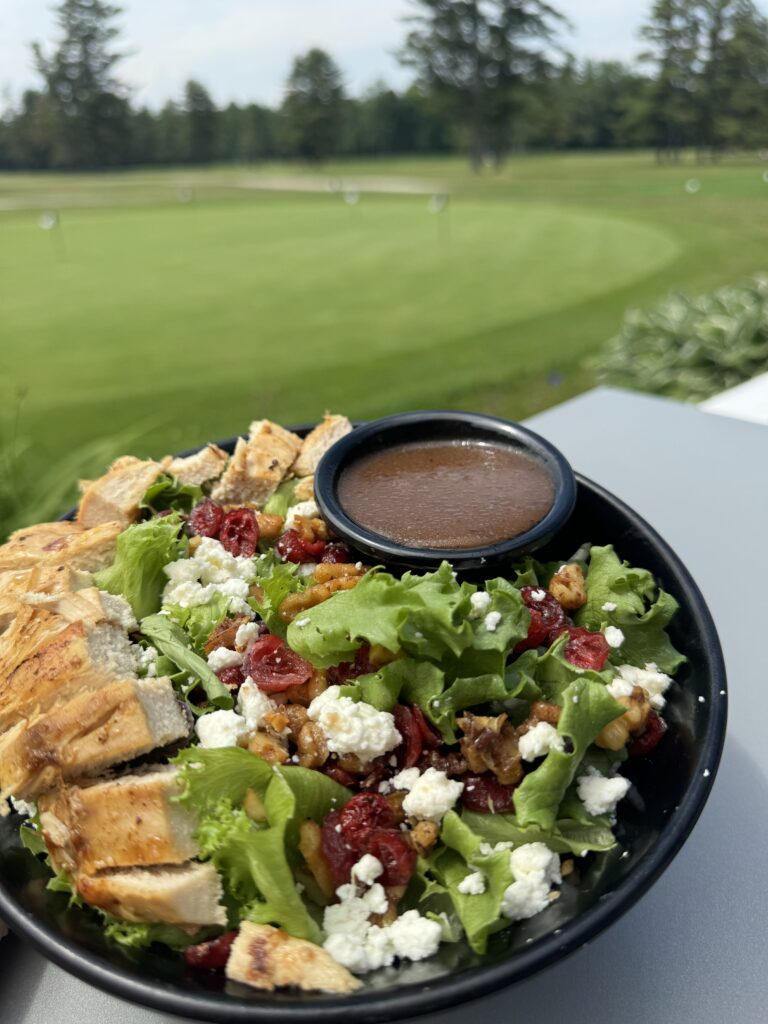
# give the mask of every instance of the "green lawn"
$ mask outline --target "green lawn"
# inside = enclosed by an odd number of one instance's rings
[[[111,437],[132,435],[134,451],[154,454],[237,432],[261,415],[284,421],[312,420],[328,407],[361,417],[418,406],[476,407],[519,418],[590,385],[583,361],[614,332],[627,305],[652,301],[673,286],[708,287],[766,268],[768,188],[758,159],[730,161],[714,167],[657,168],[649,155],[523,157],[510,161],[502,173],[473,177],[461,160],[372,161],[304,171],[295,167],[144,171],[105,176],[0,175],[0,367],[6,439],[14,428],[32,440],[27,466],[52,462],[96,438],[107,438],[107,447],[82,453],[83,463],[104,458]],[[451,192],[447,210],[431,213],[428,194],[381,194],[389,181],[396,188]],[[361,189],[355,207],[324,186],[330,178]],[[59,226],[46,231],[39,225],[42,211],[59,211]],[[698,179],[698,192],[685,191],[690,178]]]

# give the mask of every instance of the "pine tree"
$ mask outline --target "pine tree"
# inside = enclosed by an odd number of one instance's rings
[[[99,0],[62,0],[57,9],[57,19],[62,35],[56,51],[48,58],[36,42],[32,47],[37,69],[44,78],[56,122],[54,162],[65,166],[102,167],[120,163],[128,151],[127,126],[129,111],[125,91],[114,76],[114,68],[123,55],[112,51],[111,44],[120,32],[112,23],[121,8]]]
[[[296,58],[286,84],[286,94],[282,109],[285,117],[289,143],[296,154],[309,160],[320,161],[335,151],[341,139],[344,99],[341,72],[330,56],[324,50],[312,49],[306,54]]]
[[[415,25],[400,53],[400,62],[415,69],[422,87],[442,98],[445,104],[467,128],[472,165],[479,170],[487,153],[492,151],[498,162],[513,133],[515,118],[523,107],[529,85],[545,76],[549,66],[545,51],[552,45],[562,16],[550,5],[539,0],[413,0],[421,10],[408,19]]]

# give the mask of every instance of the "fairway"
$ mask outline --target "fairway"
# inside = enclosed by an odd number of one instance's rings
[[[697,286],[722,283],[763,268],[768,190],[756,160],[708,168],[656,168],[647,155],[523,158],[511,162],[502,174],[473,178],[459,161],[404,161],[330,168],[329,175],[354,181],[361,194],[354,206],[324,187],[324,177],[291,169],[150,172],[101,176],[0,175],[0,322],[5,413],[21,400],[19,429],[34,440],[33,460],[50,460],[95,437],[132,430],[135,450],[153,454],[242,430],[253,417],[267,415],[284,421],[314,419],[328,406],[360,417],[417,406],[476,407],[520,417],[590,384],[583,358],[614,332],[627,305],[654,300],[675,284]],[[452,193],[446,208],[436,213],[429,189]],[[45,210],[58,210],[58,225],[39,219]],[[380,192],[388,182],[406,184],[393,195]],[[695,173],[696,195],[684,185]],[[405,192],[421,183],[422,195]]]

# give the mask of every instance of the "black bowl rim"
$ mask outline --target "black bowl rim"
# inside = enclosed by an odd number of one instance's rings
[[[529,977],[587,943],[628,911],[664,871],[685,842],[698,819],[714,784],[725,740],[727,710],[725,665],[715,625],[699,588],[677,554],[641,516],[606,489],[577,473],[576,480],[623,516],[651,543],[667,564],[699,628],[711,670],[710,713],[692,780],[655,843],[640,859],[634,871],[580,915],[516,953],[507,961],[493,966],[477,966],[440,982],[413,983],[399,990],[375,991],[341,998],[327,997],[314,1003],[263,1003],[226,994],[215,998],[197,990],[188,993],[167,982],[146,982],[97,954],[68,945],[55,930],[42,923],[16,903],[0,879],[0,913],[9,926],[55,964],[94,986],[124,999],[179,1016],[225,1024],[274,1021],[295,1024],[328,1024],[333,1021],[386,1021],[415,1017],[479,998]]]
[[[315,497],[322,514],[339,537],[366,554],[389,564],[408,565],[417,568],[433,567],[445,560],[451,562],[458,570],[481,567],[534,550],[548,541],[570,517],[576,502],[576,483],[573,470],[561,451],[540,435],[519,423],[486,414],[447,410],[418,410],[392,415],[364,423],[335,442],[321,459],[315,471],[314,484]],[[544,517],[527,530],[507,540],[470,548],[437,548],[413,547],[399,543],[360,524],[346,513],[337,495],[337,482],[344,468],[353,462],[370,441],[388,433],[397,433],[429,424],[460,425],[497,437],[501,441],[513,442],[543,465],[550,477],[554,491],[552,503]],[[405,443],[401,437],[396,443]]]

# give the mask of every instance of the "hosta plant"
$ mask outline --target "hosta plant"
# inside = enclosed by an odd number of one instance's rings
[[[768,277],[758,276],[739,285],[727,286],[712,292],[695,295],[673,292],[655,306],[643,310],[633,309],[628,311],[618,334],[609,343],[594,364],[601,382],[693,402],[700,401],[768,370]]]

